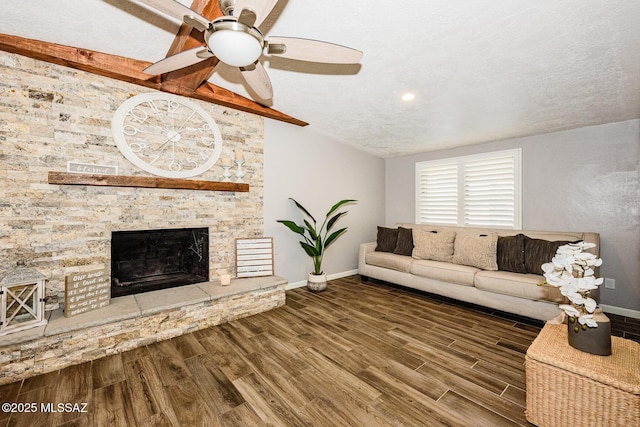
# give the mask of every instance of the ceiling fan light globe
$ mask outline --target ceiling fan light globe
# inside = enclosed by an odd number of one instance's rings
[[[207,41],[209,48],[217,58],[221,61],[231,66],[244,67],[255,63],[262,54],[263,45],[260,40],[248,33],[230,30],[219,30],[210,35]]]

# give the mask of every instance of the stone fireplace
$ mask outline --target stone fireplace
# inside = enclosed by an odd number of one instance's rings
[[[208,244],[203,249],[208,256],[208,271],[198,274],[197,282],[217,279],[216,271],[226,269],[235,275],[235,239],[259,237],[263,235],[263,160],[264,118],[193,99],[217,122],[222,134],[222,158],[233,158],[236,151],[244,155],[248,192],[155,188],[72,185],[52,185],[47,183],[49,171],[65,172],[69,161],[91,164],[117,166],[120,176],[143,177],[149,176],[126,159],[119,151],[112,137],[111,120],[118,106],[131,96],[151,89],[0,51],[0,69],[3,73],[7,108],[2,134],[2,161],[6,170],[0,177],[3,199],[0,204],[4,214],[0,222],[4,232],[0,237],[0,272],[22,260],[46,277],[46,312],[63,307],[66,276],[104,268],[121,282],[129,281],[113,270],[111,240],[114,233],[145,230],[207,228]],[[215,165],[197,177],[198,181],[222,181],[223,168]]]
[[[0,273],[22,260],[45,277],[46,313],[48,324],[4,336],[0,348],[0,384],[59,369],[85,361],[92,360],[284,305],[286,281],[276,277],[233,279],[231,286],[222,287],[217,281],[216,270],[227,269],[235,276],[235,239],[263,236],[263,157],[264,119],[259,116],[196,100],[216,121],[222,132],[222,158],[233,157],[238,150],[244,154],[249,192],[212,191],[181,189],[48,184],[48,172],[65,172],[69,161],[117,167],[119,176],[148,177],[118,151],[111,132],[111,121],[118,106],[132,95],[153,90],[124,82],[0,51],[0,71],[3,75],[3,100],[5,107],[1,137],[3,171],[0,175],[1,202]],[[130,281],[125,273],[136,270],[132,263],[122,262],[114,267],[112,260],[112,238],[116,233],[161,230],[205,229],[209,243],[198,244],[191,249],[193,233],[182,250],[208,259],[203,272],[189,285],[111,298],[109,306],[75,316],[64,317],[65,277],[96,270],[106,270],[121,283]],[[159,257],[144,263],[154,269],[163,263],[174,266],[190,264],[192,260]],[[217,165],[198,176],[198,180],[221,181],[223,169]],[[150,247],[168,253],[168,249],[149,243]]]
[[[116,297],[209,281],[209,237],[208,228],[187,228],[183,229],[172,229],[117,231],[112,232],[111,249],[111,296]]]

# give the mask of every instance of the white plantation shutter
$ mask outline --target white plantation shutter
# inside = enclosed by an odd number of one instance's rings
[[[516,228],[516,204],[517,200],[516,191],[516,167],[513,154],[507,153],[503,155],[496,155],[470,160],[464,162],[464,222],[467,225],[512,228]]]
[[[416,204],[417,208],[417,222],[422,223],[443,224],[456,225],[458,222],[458,165],[455,163],[438,163],[431,165],[426,165],[421,168],[417,168],[417,184],[416,186],[418,193]]]
[[[520,149],[427,162],[416,163],[416,223],[445,224],[464,226],[485,226],[495,228],[521,228],[521,170]]]

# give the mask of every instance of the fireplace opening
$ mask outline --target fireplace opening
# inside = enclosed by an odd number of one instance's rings
[[[123,231],[112,231],[111,252],[111,296],[116,297],[209,281],[209,243],[208,228],[188,228],[186,229],[170,229]]]

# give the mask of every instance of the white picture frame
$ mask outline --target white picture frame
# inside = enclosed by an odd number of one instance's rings
[[[273,249],[273,237],[260,237],[258,238],[236,238],[236,274],[238,278],[242,278],[268,276],[274,276]]]

